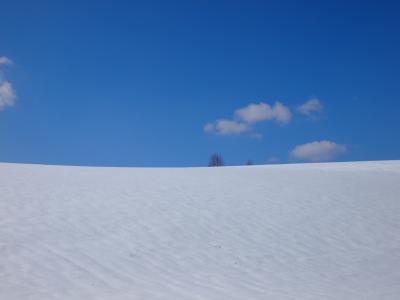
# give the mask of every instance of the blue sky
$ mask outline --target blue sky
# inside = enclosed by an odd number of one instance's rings
[[[88,165],[133,166],[206,166],[210,153],[221,152],[227,164],[243,164],[248,158],[259,164],[271,162],[374,160],[400,159],[400,5],[392,1],[104,1],[14,1],[1,2],[0,18],[0,161],[7,162]]]

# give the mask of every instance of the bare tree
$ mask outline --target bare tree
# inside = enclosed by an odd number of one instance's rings
[[[215,153],[210,156],[208,167],[216,167],[223,166],[224,164],[222,156],[218,153]]]
[[[254,164],[252,160],[248,159],[250,160],[247,160],[246,165],[249,165],[247,166],[252,165]]]

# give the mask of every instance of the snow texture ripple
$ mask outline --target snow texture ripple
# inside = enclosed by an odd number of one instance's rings
[[[400,300],[400,161],[384,161],[378,162],[337,163],[214,168],[159,169],[155,168],[103,168],[0,164],[0,300],[63,300],[67,299],[124,300],[146,299],[157,300],[345,300]]]

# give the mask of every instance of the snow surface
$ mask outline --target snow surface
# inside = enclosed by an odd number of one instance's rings
[[[215,168],[161,169],[69,167],[8,164],[0,164],[0,300],[94,299],[129,300],[133,299],[206,300],[300,299],[337,300],[400,299],[400,161],[337,163]]]

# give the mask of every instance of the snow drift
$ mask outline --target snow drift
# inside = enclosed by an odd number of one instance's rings
[[[0,164],[0,299],[10,300],[105,299],[117,300],[148,299],[178,300],[253,299],[295,300],[400,299],[400,161],[337,163],[215,168],[159,169],[125,168],[103,168]]]

